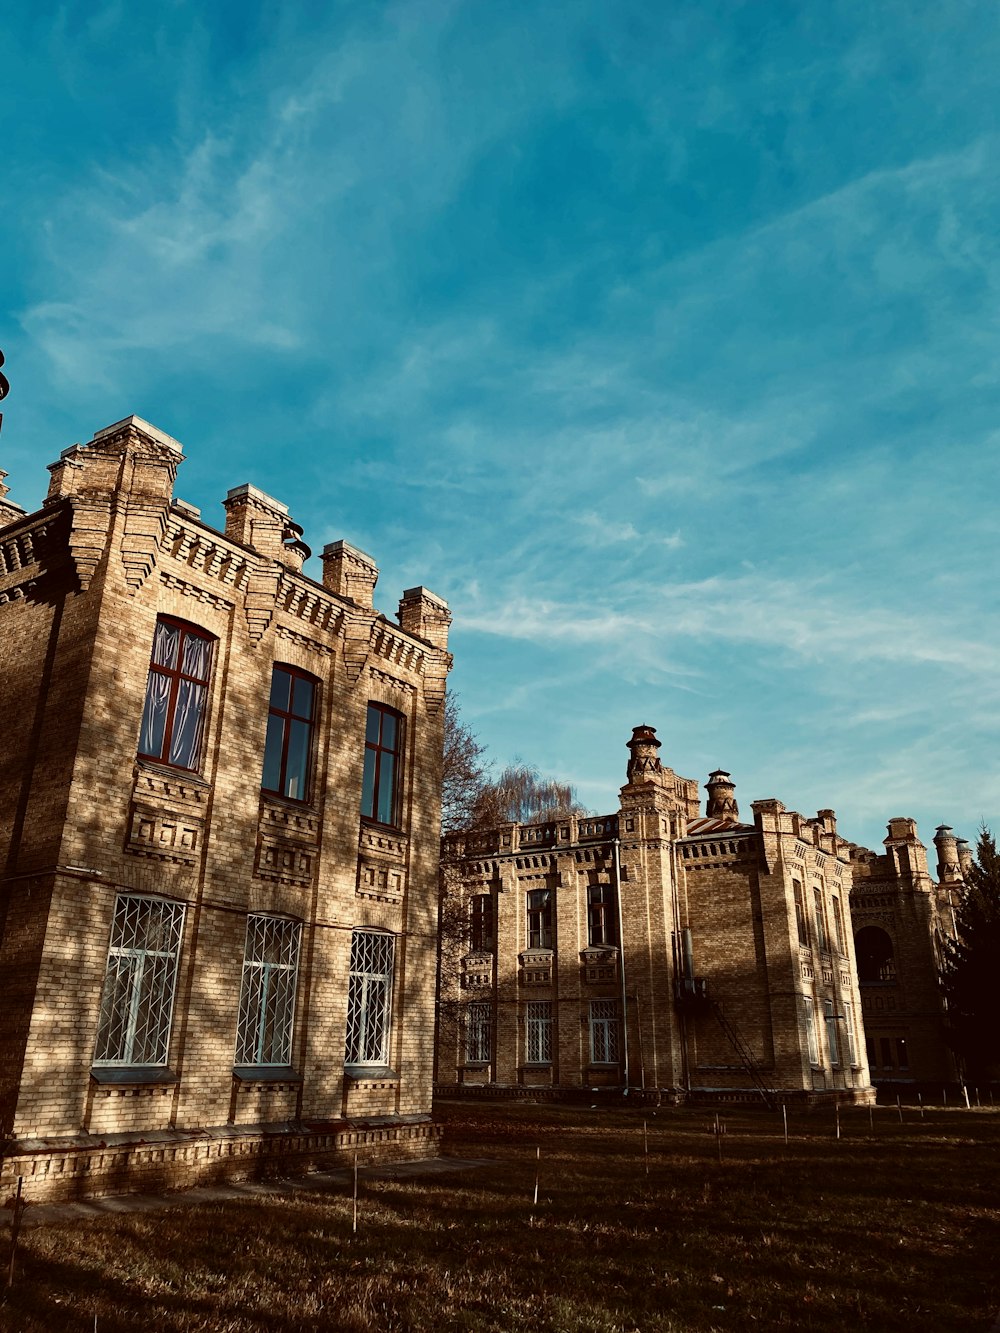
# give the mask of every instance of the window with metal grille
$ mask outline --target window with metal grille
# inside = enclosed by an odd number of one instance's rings
[[[262,780],[262,789],[293,800],[305,801],[308,796],[312,740],[317,692],[315,679],[292,667],[274,666],[272,674]]]
[[[386,1065],[388,1061],[394,950],[394,936],[386,933],[355,930],[352,937],[345,1060],[346,1065]]]
[[[294,921],[261,915],[250,915],[248,919],[240,998],[235,1062],[236,1066],[289,1066],[291,1057],[298,960],[302,925]]]
[[[401,768],[403,720],[400,714],[380,704],[369,703],[367,713],[361,817],[384,825],[395,826],[399,823],[398,798]]]
[[[476,1002],[466,1006],[466,1059],[468,1063],[488,1063],[491,1058],[491,1007],[489,1003]]]
[[[101,1066],[161,1066],[167,1063],[172,1012],[185,911],[184,904],[139,896],[119,895],[116,901],[98,1029],[94,1063]]]
[[[212,638],[199,629],[168,617],[161,617],[156,623],[139,742],[139,755],[184,769],[195,770],[200,763],[204,721],[212,656]]]
[[[824,1015],[831,1066],[836,1066],[840,1064],[840,1058],[837,1028],[837,1017],[833,1001],[828,999],[823,1001]]]
[[[612,885],[599,883],[588,886],[588,941],[590,946],[613,945],[617,942],[617,935],[615,913],[615,895]]]
[[[819,1050],[813,999],[809,996],[801,996],[801,1003],[802,1011],[806,1029],[808,1056],[811,1065],[818,1065],[820,1061]]]
[[[610,1000],[596,1000],[590,1002],[590,1030],[591,1062],[595,1064],[616,1064],[619,1060],[619,1023],[617,1002]]]
[[[547,1001],[528,1002],[526,1009],[526,1059],[528,1063],[552,1063],[552,1003]]]
[[[526,898],[527,932],[527,943],[529,948],[552,948],[552,892],[549,888],[528,891]]]

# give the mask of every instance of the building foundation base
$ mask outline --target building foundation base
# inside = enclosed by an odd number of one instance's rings
[[[442,1129],[426,1117],[392,1117],[360,1121],[337,1121],[322,1125],[290,1123],[156,1131],[102,1136],[81,1135],[71,1139],[27,1140],[11,1142],[0,1167],[0,1204],[14,1196],[20,1176],[26,1203],[53,1202],[136,1192],[156,1192],[229,1181],[261,1180],[291,1174],[298,1175],[353,1163],[355,1153],[363,1165],[438,1156]]]

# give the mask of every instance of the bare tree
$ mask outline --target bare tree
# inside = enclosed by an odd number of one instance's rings
[[[497,777],[483,783],[472,808],[472,826],[483,826],[509,821],[528,822],[586,813],[586,809],[579,801],[573,786],[554,779],[542,777],[536,768],[523,763],[516,763],[507,766]]]
[[[470,827],[474,821],[474,808],[488,779],[483,758],[485,750],[471,730],[461,719],[457,696],[448,691],[445,702],[444,755],[442,795],[442,831],[446,834]]]

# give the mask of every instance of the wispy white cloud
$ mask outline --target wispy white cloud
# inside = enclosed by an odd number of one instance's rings
[[[640,531],[631,521],[608,518],[598,513],[587,511],[573,517],[574,521],[583,531],[586,544],[595,548],[625,544],[641,549],[651,546],[659,546],[675,551],[685,544],[680,531],[665,535],[648,534]]]
[[[481,598],[456,600],[466,627],[485,633],[549,644],[556,642],[597,646],[624,656],[635,653],[637,642],[675,644],[680,640],[753,644],[771,652],[785,651],[804,661],[850,665],[874,661],[896,664],[940,666],[995,682],[1000,676],[1000,644],[960,635],[941,635],[936,619],[869,602],[863,605],[846,601],[832,591],[832,575],[796,582],[750,572],[740,577],[713,577],[692,583],[641,587],[627,590],[627,605],[643,602],[638,610],[622,609],[608,600],[558,601],[508,589],[497,608],[484,609]]]

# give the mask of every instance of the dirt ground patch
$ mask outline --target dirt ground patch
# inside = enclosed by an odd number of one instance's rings
[[[792,1115],[787,1146],[781,1116],[752,1110],[723,1113],[717,1131],[714,1112],[451,1102],[440,1105],[447,1155],[489,1161],[469,1172],[363,1178],[356,1234],[350,1184],[312,1182],[223,1201],[51,1223],[22,1232],[13,1287],[0,1311],[3,1330],[131,1330],[145,1326],[163,1330],[542,1330],[554,1333],[749,1329],[990,1330],[1000,1307],[1000,1112],[906,1108],[901,1123],[895,1107],[842,1111],[839,1140],[832,1112]]]

